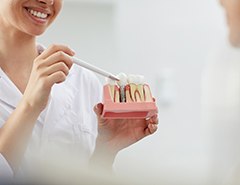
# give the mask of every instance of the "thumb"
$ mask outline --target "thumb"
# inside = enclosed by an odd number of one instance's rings
[[[98,104],[94,106],[94,111],[99,118],[102,114],[103,110],[103,104],[102,103],[98,103]]]

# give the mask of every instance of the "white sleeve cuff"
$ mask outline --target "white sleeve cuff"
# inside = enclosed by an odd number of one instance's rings
[[[13,177],[13,171],[7,161],[2,155],[0,152],[0,177],[7,177],[9,178]]]

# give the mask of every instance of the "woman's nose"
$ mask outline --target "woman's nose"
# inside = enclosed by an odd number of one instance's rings
[[[49,5],[53,5],[54,4],[54,0],[37,0],[38,2]]]

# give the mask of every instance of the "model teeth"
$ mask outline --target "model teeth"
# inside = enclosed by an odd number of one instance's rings
[[[117,75],[118,79],[119,79],[118,84],[120,87],[120,102],[126,102],[125,85],[126,87],[127,83],[127,76],[125,73],[121,73]]]
[[[131,84],[131,83],[135,84],[136,82],[136,75],[132,75],[132,74],[128,76],[128,83]]]
[[[139,84],[144,84],[145,82],[145,77],[142,75],[138,75],[138,78]]]
[[[31,9],[28,9],[28,12],[32,14],[34,16],[38,18],[45,19],[48,17],[48,14],[43,13],[41,12],[35,11]]]
[[[116,81],[109,78],[106,78],[106,82],[110,85],[116,85]]]
[[[118,84],[120,86],[125,86],[127,84],[128,80],[127,81],[128,78],[126,74],[125,73],[121,73],[117,75],[118,79],[119,79]]]
[[[128,102],[126,103],[134,102],[152,102],[153,100],[149,86],[145,84],[145,80],[144,76],[140,75],[131,75],[127,76],[126,74],[122,73],[120,73],[117,77],[121,80],[116,83],[114,80],[107,79],[107,82],[109,86],[109,91],[113,102],[119,103],[119,99],[121,103]]]

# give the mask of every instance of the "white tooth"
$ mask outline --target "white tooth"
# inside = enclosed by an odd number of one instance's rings
[[[139,84],[142,85],[145,83],[145,77],[142,75],[137,75],[138,81]]]
[[[37,17],[40,18],[44,19],[47,18],[48,15],[44,13],[38,12],[31,9],[28,9],[28,13],[29,11],[32,15]]]
[[[135,79],[135,83],[136,85],[140,85],[140,82],[141,80],[138,74],[137,76],[136,74]]]
[[[47,16],[47,14],[42,13],[41,18],[45,19]]]
[[[136,97],[138,101],[144,101],[145,100],[144,97],[144,88],[143,90],[144,84],[144,76],[140,75],[136,75],[137,80],[136,85],[137,83],[137,92],[140,94],[136,95],[138,97]]]
[[[132,75],[132,74],[128,76],[128,83],[131,84],[136,84],[137,81],[136,76],[137,75]]]
[[[116,85],[116,81],[109,78],[106,78],[106,81],[108,84],[114,86],[112,85]]]
[[[41,13],[39,11],[37,14],[37,17],[41,18],[39,17],[41,17]]]
[[[117,82],[119,85],[119,86],[123,86],[127,85],[127,76],[125,73],[121,73],[116,76],[121,80]]]

